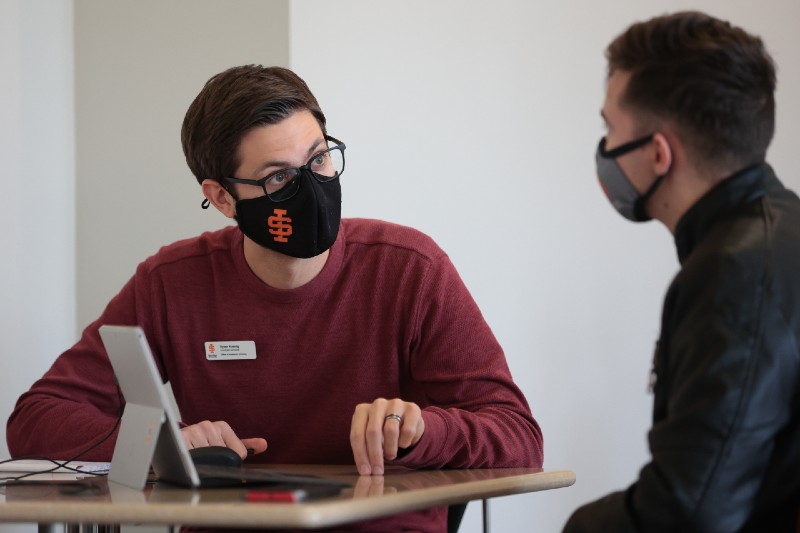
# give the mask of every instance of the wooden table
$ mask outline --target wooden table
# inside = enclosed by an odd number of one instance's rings
[[[0,522],[34,522],[46,529],[48,524],[68,523],[77,524],[148,524],[226,527],[293,528],[319,528],[441,506],[508,495],[540,491],[570,486],[575,482],[575,474],[568,470],[545,470],[524,468],[451,470],[413,470],[389,468],[384,476],[359,476],[353,466],[290,465],[270,467],[325,476],[353,484],[338,496],[298,503],[254,503],[245,501],[246,488],[186,489],[161,483],[149,484],[144,491],[137,491],[101,478],[83,480],[86,489],[75,491],[73,484],[62,488],[53,484],[31,485],[10,485],[0,488]]]

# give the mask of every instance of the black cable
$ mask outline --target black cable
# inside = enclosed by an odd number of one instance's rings
[[[12,476],[0,478],[0,486],[6,485],[9,482],[18,481],[31,476],[39,474],[45,474],[55,472],[61,468],[72,471],[77,473],[95,476],[106,476],[107,472],[100,473],[87,471],[67,466],[70,463],[75,461],[107,440],[112,436],[120,424],[124,409],[121,390],[115,375],[114,378],[117,394],[118,404],[119,408],[117,418],[114,425],[110,431],[98,441],[88,447],[66,461],[58,461],[46,456],[35,455],[25,456],[4,460],[0,460],[1,464],[24,460],[45,460],[57,465],[50,469],[35,472],[31,472],[16,476]]]

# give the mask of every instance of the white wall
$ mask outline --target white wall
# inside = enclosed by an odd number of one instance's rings
[[[73,339],[75,326],[74,249],[74,140],[72,10],[71,2],[55,2],[44,0],[3,0],[0,4],[0,170],[2,174],[4,206],[0,211],[2,254],[0,262],[0,402],[0,457],[8,457],[5,439],[5,423],[18,396],[46,371],[56,353]]]
[[[574,488],[494,500],[494,531],[558,530],[576,505],[631,482],[647,457],[645,442],[651,399],[644,391],[664,291],[677,266],[670,236],[661,226],[628,224],[610,208],[596,184],[592,153],[602,130],[599,114],[604,88],[604,46],[631,22],[682,7],[706,9],[762,35],[779,65],[778,132],[769,157],[785,182],[800,191],[796,147],[800,132],[800,67],[798,63],[800,6],[796,0],[775,0],[755,5],[745,0],[567,2],[414,0],[398,3],[345,0],[326,2],[307,0],[260,2],[77,0],[74,25],[76,58],[72,62],[72,2],[0,0],[0,157],[8,201],[2,211],[4,260],[0,261],[0,310],[5,352],[0,357],[0,413],[5,421],[15,400],[98,313],[142,259],[163,244],[226,223],[216,212],[199,210],[200,192],[184,163],[179,141],[180,121],[190,101],[210,75],[240,63],[288,64],[307,80],[328,115],[330,131],[348,144],[344,197],[344,215],[377,217],[415,226],[431,234],[452,257],[507,352],[510,365],[545,432],[546,468],[572,468],[579,477]],[[462,532],[479,531],[478,507],[471,505]],[[73,63],[74,67],[77,149],[72,129]]]
[[[98,314],[133,272],[136,264],[164,244],[227,223],[215,210],[200,210],[200,188],[186,166],[180,145],[180,125],[187,107],[208,78],[227,67],[243,63],[288,64],[288,1],[237,0],[236,5],[212,0],[130,1],[113,0],[35,0],[0,0],[0,151],[6,204],[1,211],[3,256],[0,265],[0,331],[3,344],[0,367],[0,458],[8,457],[4,426],[18,396],[46,371],[57,355],[76,341],[81,329]],[[33,525],[0,525],[0,532],[36,530]]]
[[[17,399],[51,365],[52,357],[73,339],[75,324],[74,247],[74,140],[72,6],[71,1],[57,2],[42,0],[0,0],[0,172],[2,176],[4,205],[0,212],[2,258],[0,262],[0,403],[0,458],[8,457],[5,423]],[[33,530],[29,525],[1,524],[0,530],[7,533]]]
[[[77,139],[77,264],[78,324],[80,329],[96,318],[133,272],[136,265],[163,245],[229,223],[213,209],[201,210],[201,189],[186,165],[180,142],[180,130],[185,111],[208,78],[231,66],[250,63],[287,65],[288,59],[288,0],[238,0],[234,3],[211,0],[135,0],[77,0],[75,18]]]
[[[453,259],[507,353],[510,366],[544,431],[546,468],[573,468],[579,481],[571,489],[494,500],[492,522],[495,531],[558,531],[577,505],[629,484],[648,457],[645,438],[653,399],[645,393],[652,351],[659,329],[661,298],[678,265],[670,234],[658,224],[637,225],[626,222],[607,203],[596,182],[593,153],[603,130],[599,113],[604,93],[604,47],[630,23],[675,9],[694,7],[725,17],[763,36],[779,65],[778,132],[769,157],[786,183],[800,190],[796,149],[800,131],[800,67],[798,63],[800,6],[797,0],[772,1],[757,5],[747,1],[614,1],[573,0],[568,2],[415,0],[393,3],[355,0],[343,2],[291,2],[291,66],[308,82],[328,116],[330,133],[347,143],[347,170],[343,178],[344,215],[383,218],[417,227],[431,234]],[[480,531],[479,505],[469,506],[463,532]]]

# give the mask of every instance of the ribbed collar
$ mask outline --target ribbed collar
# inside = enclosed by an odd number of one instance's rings
[[[326,263],[320,273],[305,285],[294,289],[282,289],[271,287],[259,279],[252,271],[245,260],[242,233],[237,229],[231,236],[231,255],[242,282],[247,283],[252,290],[261,297],[279,303],[285,303],[310,301],[326,292],[333,283],[341,270],[345,254],[347,223],[346,219],[341,221],[339,232],[336,240],[332,246]]]
[[[761,163],[744,169],[723,180],[697,201],[682,217],[677,224],[674,236],[679,260],[682,265],[692,252],[706,236],[712,227],[722,216],[739,207],[753,202],[763,197],[766,192],[767,181],[776,179],[773,171],[767,163]]]

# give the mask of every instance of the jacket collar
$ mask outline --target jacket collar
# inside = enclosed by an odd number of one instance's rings
[[[766,192],[767,182],[776,179],[770,166],[764,162],[746,168],[723,180],[697,201],[682,217],[677,224],[674,238],[680,263],[683,264],[694,249],[703,239],[717,220],[722,216],[740,206],[751,203],[763,197]]]

